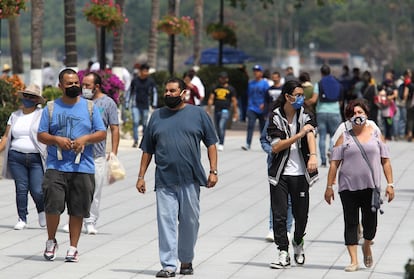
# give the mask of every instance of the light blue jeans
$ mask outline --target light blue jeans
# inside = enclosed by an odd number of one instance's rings
[[[163,270],[167,269],[175,272],[177,268],[177,259],[182,263],[192,263],[194,256],[194,251],[199,229],[199,222],[200,208],[199,204],[200,190],[200,186],[192,184],[187,185],[167,186],[156,186],[157,214],[159,246],[159,252],[160,260]]]
[[[228,121],[230,113],[228,109],[223,109],[219,111],[215,111],[215,125],[217,134],[219,138],[219,144],[223,145],[224,143],[225,133],[227,121]]]
[[[141,109],[137,107],[132,107],[132,111],[133,129],[133,136],[134,142],[138,142],[138,129],[140,122],[141,121],[143,128],[143,132],[145,129],[148,121],[149,109]]]
[[[319,147],[321,159],[321,164],[326,164],[326,135],[329,134],[330,136],[330,142],[328,150],[329,152],[333,146],[332,138],[341,122],[341,116],[339,112],[338,114],[332,113],[317,113],[318,132],[319,138]]]
[[[8,157],[8,166],[15,182],[16,194],[16,201],[18,216],[22,221],[27,222],[28,193],[30,192],[37,209],[38,214],[39,213],[44,211],[44,200],[42,188],[43,174],[44,174],[40,153],[23,153],[13,150],[9,150]]]

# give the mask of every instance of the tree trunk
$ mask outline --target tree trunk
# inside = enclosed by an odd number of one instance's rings
[[[194,45],[193,47],[194,65],[200,66],[201,44],[203,29],[203,8],[204,0],[195,0],[194,19],[195,26]]]
[[[148,64],[152,67],[157,68],[157,59],[158,39],[158,35],[157,24],[159,20],[160,16],[160,1],[158,0],[154,0],[152,1],[151,12],[151,25],[149,37],[148,54]]]
[[[123,65],[123,24],[118,28],[117,28],[114,34],[113,43],[113,63],[112,67],[122,67]],[[124,9],[125,0],[116,0],[116,2],[120,7],[123,13]]]
[[[12,64],[12,69],[14,74],[23,74],[24,71],[23,66],[22,47],[21,42],[19,19],[16,15],[15,17],[12,17],[8,18],[9,33],[10,43],[10,48]]]
[[[32,12],[31,15],[31,64],[30,83],[37,84],[42,88],[42,45],[43,29],[44,7],[44,0],[32,0],[31,5]]]
[[[77,69],[77,57],[76,34],[76,0],[64,0],[64,21],[65,43],[65,66],[68,67]]]
[[[95,26],[95,30],[96,44],[96,61],[93,62],[99,62],[99,57],[101,57],[101,32],[100,27]]]

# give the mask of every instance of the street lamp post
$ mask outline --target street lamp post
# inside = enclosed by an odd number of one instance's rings
[[[169,63],[168,67],[171,78],[174,74],[174,63],[175,43],[175,36],[174,34],[170,34],[169,37],[169,45],[170,43],[169,50]],[[176,13],[176,0],[169,0],[168,9],[170,15],[175,15]]]
[[[106,28],[103,26],[101,26],[100,29],[101,34],[100,35],[100,51],[99,56],[100,54],[99,60],[100,66],[100,70],[105,70],[106,64]]]

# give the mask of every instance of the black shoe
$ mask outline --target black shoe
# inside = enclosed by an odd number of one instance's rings
[[[161,278],[166,278],[175,277],[175,272],[167,270],[160,270],[156,275],[156,277]]]
[[[192,275],[194,270],[193,271],[192,263],[189,263],[187,267],[183,268],[181,264],[180,273],[180,274],[185,275]]]
[[[138,143],[136,142],[134,142],[132,146],[133,148],[137,148],[138,147]]]

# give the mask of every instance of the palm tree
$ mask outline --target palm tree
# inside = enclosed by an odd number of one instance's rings
[[[194,41],[193,52],[194,58],[194,65],[195,65],[199,66],[200,62],[201,44],[202,35],[203,31],[203,8],[204,0],[195,0],[194,17],[195,32]]]
[[[44,0],[32,0],[31,3],[31,64],[30,83],[36,84],[42,87],[42,46],[43,28],[44,8]]]
[[[64,19],[65,41],[65,66],[68,67],[77,69],[77,58],[76,35],[76,0],[64,0]]]
[[[23,66],[22,49],[20,31],[20,27],[19,23],[18,16],[13,16],[8,18],[9,33],[10,43],[10,48],[12,64],[12,69],[14,74],[23,74]]]
[[[122,67],[123,65],[123,44],[123,24],[118,27],[114,33],[113,46],[113,67]],[[116,0],[116,4],[120,7],[122,13],[124,9],[125,0]]]
[[[157,57],[158,39],[158,35],[157,24],[159,20],[160,14],[160,4],[159,0],[154,0],[152,1],[151,12],[151,27],[149,36],[148,55],[148,64],[152,67],[157,68]]]

